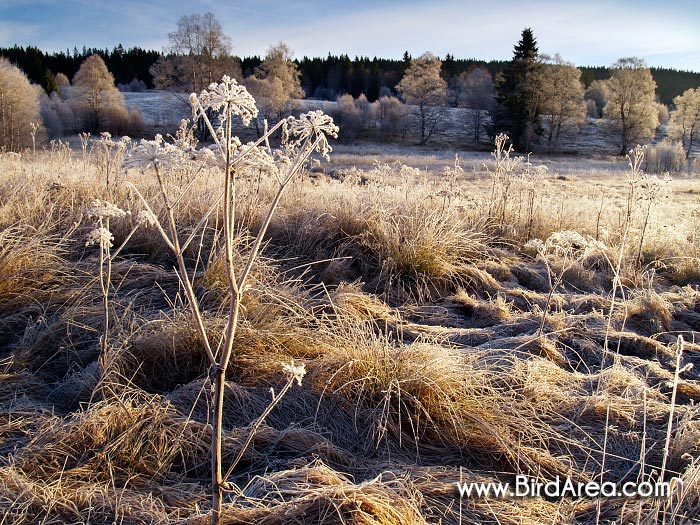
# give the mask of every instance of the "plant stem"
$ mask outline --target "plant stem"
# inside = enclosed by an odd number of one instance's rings
[[[109,329],[109,291],[111,280],[111,260],[109,244],[100,242],[99,261],[100,281],[100,285],[102,297],[102,307],[103,329],[98,360],[99,369],[97,383],[96,387],[90,399],[91,404],[95,396],[100,400],[105,400],[104,389],[104,384],[107,367],[108,337]],[[104,227],[109,231],[109,218],[105,219]],[[98,222],[101,229],[103,226],[103,221],[101,217]]]
[[[212,365],[216,363],[206,331],[197,299],[192,286],[184,259],[182,250],[179,243],[174,215],[174,211],[169,199],[160,170],[156,165],[155,170],[156,174],[167,215],[170,232],[170,237],[168,241],[172,247],[177,259],[179,272],[188,300],[199,335],[206,352],[209,360]]]
[[[675,410],[677,391],[681,369],[681,361],[684,348],[684,340],[681,334],[679,335],[676,345],[676,359],[673,386],[671,398],[671,405],[669,413],[668,423],[666,437],[664,446],[662,463],[658,481],[663,481],[664,478],[669,451]]]

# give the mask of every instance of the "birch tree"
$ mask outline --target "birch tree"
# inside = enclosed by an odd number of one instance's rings
[[[293,60],[293,52],[286,43],[281,42],[274,46],[270,47],[263,62],[255,69],[254,74],[245,81],[246,86],[257,102],[259,113],[259,119],[278,120],[282,118],[291,100],[304,97],[304,92],[301,86],[300,75],[297,65]]]
[[[542,56],[542,65],[537,74],[536,82],[539,93],[541,122],[545,124],[543,136],[550,151],[557,149],[561,137],[568,133],[577,133],[585,122],[586,106],[584,99],[584,90],[580,80],[581,72],[571,63],[564,61],[558,54],[551,58],[545,55]]]
[[[693,147],[700,141],[700,88],[686,90],[682,95],[675,97],[673,101],[676,108],[671,115],[669,127],[669,135],[673,138],[681,140],[685,151],[686,158],[689,158]]]
[[[415,105],[416,126],[420,137],[419,144],[423,146],[435,132],[444,116],[447,93],[447,83],[440,77],[441,61],[435,56],[428,52],[417,58],[412,59],[402,79],[396,88],[398,92],[402,93],[407,104]]]
[[[13,65],[5,57],[0,57],[0,148],[5,148],[12,151],[18,151],[33,144],[32,124],[40,126],[34,131],[34,139],[43,132],[42,120],[39,111],[39,98],[42,91],[40,86],[32,85],[25,74],[20,69]]]
[[[176,30],[168,34],[169,44],[166,55],[162,57],[152,66],[151,71],[156,87],[189,93],[200,91],[221,78],[224,74],[237,79],[241,79],[240,64],[231,55],[231,39],[224,31],[220,23],[213,13],[209,12],[202,14],[183,15],[178,21]]]
[[[457,81],[459,94],[457,102],[459,107],[467,108],[469,111],[466,117],[465,126],[467,132],[472,139],[475,146],[479,148],[481,135],[487,132],[487,126],[490,122],[489,116],[495,108],[495,95],[492,77],[488,70],[482,67],[478,67],[469,72],[462,72]]]
[[[604,117],[610,120],[618,135],[620,147],[620,155],[625,155],[634,145],[637,141],[652,138],[659,123],[657,110],[655,104],[655,96],[656,84],[652,77],[651,73],[642,59],[633,57],[619,59],[612,67],[611,77],[606,82],[606,96],[607,102],[604,109]]]
[[[114,78],[107,68],[102,58],[98,55],[90,55],[81,65],[73,80],[73,89],[71,93],[71,104],[75,112],[82,116],[83,126],[92,133],[105,131],[108,127],[112,127],[113,123],[108,121],[113,118],[115,112],[127,112],[123,95],[119,92],[114,83]]]

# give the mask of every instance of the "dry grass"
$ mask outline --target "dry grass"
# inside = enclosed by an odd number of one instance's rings
[[[0,232],[0,312],[7,314],[35,301],[42,303],[50,302],[59,287],[70,282],[71,276],[63,271],[63,249],[60,242],[41,231],[37,231],[28,225],[20,224],[15,226],[8,226]]]
[[[240,452],[256,420],[287,381],[280,363],[303,363],[308,371],[301,388],[290,390],[261,425],[232,475],[222,517],[223,523],[492,524],[698,523],[700,436],[700,310],[695,179],[673,181],[673,198],[656,206],[647,229],[641,266],[635,263],[641,216],[634,214],[625,251],[621,234],[627,188],[623,167],[611,162],[551,159],[545,185],[517,185],[507,201],[504,225],[489,216],[491,190],[483,155],[463,161],[466,171],[450,184],[441,170],[452,165],[453,153],[343,149],[333,166],[304,179],[284,197],[243,298],[242,319],[228,371],[224,417],[224,464]],[[96,253],[84,245],[83,209],[96,197],[112,201],[133,214],[113,227],[117,245],[130,232],[141,206],[122,184],[127,179],[136,182],[150,202],[157,202],[157,187],[149,174],[123,173],[109,195],[93,164],[62,152],[21,160],[0,160],[0,493],[3,523],[191,523],[209,522],[211,416],[209,367],[202,343],[187,315],[183,287],[171,271],[175,263],[156,231],[140,227],[113,265],[109,359],[106,363],[104,401],[93,400],[102,323]],[[666,468],[684,481],[673,500],[459,498],[456,481],[511,481],[518,472],[546,481],[557,475],[580,479],[630,480],[654,478],[662,462],[674,381],[676,396]],[[221,213],[217,210],[185,254],[213,349],[219,345],[229,299],[221,254]],[[566,268],[552,257],[549,271],[523,244],[569,228],[606,242],[609,260],[589,256]],[[274,184],[254,173],[241,180],[237,215],[240,231],[236,265],[240,265],[262,220],[260,205]],[[214,172],[198,174],[174,212],[185,237],[218,195]],[[677,374],[673,345],[678,333],[688,342]],[[561,284],[548,300],[551,275],[563,272]],[[170,182],[178,192],[194,174]],[[612,270],[621,261],[620,285]],[[546,307],[544,331],[537,334]]]

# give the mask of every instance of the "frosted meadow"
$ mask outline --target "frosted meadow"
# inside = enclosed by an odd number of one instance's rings
[[[125,109],[113,91],[92,112],[80,81],[65,87],[71,96],[49,99],[53,125],[82,122],[80,134],[49,139],[39,124],[41,108],[4,127],[14,142],[0,153],[0,502],[3,523],[180,524],[527,524],[699,523],[700,493],[700,241],[699,182],[693,171],[693,133],[687,125],[676,140],[649,142],[616,126],[610,85],[595,128],[625,154],[553,155],[569,133],[550,107],[541,119],[489,136],[484,125],[498,120],[496,107],[472,108],[485,83],[485,72],[448,85],[433,54],[411,59],[396,96],[368,100],[346,95],[327,105],[294,99],[301,82],[287,45],[273,46],[246,82],[222,73],[228,54],[210,63],[218,78],[190,89],[188,117],[165,130]],[[668,493],[503,497],[466,494],[468,486],[544,486],[552,480],[565,480],[572,487],[666,487]],[[195,66],[182,53],[163,58],[154,72],[163,76]],[[542,61],[567,82],[576,68],[556,58]],[[465,129],[440,132],[441,123],[470,115]],[[525,30],[512,64],[529,60]],[[453,107],[442,106],[447,88],[460,90]],[[178,32],[208,19],[182,18]],[[640,122],[658,121],[660,110],[655,106]],[[675,112],[668,129],[689,120]],[[561,124],[560,133],[538,134],[538,122],[550,131]],[[103,67],[92,59],[82,77]],[[297,79],[284,94],[285,74]],[[521,153],[533,141],[538,151]],[[430,86],[421,96],[421,78]]]

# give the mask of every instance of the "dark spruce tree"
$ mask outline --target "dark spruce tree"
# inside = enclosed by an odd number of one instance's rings
[[[542,134],[542,130],[539,121],[539,111],[537,101],[537,90],[534,84],[535,72],[539,67],[537,42],[530,27],[522,31],[521,40],[515,45],[513,59],[507,64],[502,73],[496,80],[496,98],[497,104],[494,114],[494,133],[506,133],[510,138],[516,151],[527,152],[533,143],[533,139]]]
[[[60,94],[60,90],[54,75],[50,69],[46,69],[46,71],[42,85],[46,93],[50,95],[53,92]]]

